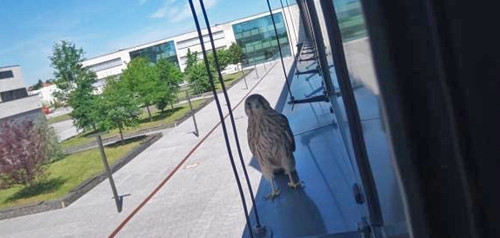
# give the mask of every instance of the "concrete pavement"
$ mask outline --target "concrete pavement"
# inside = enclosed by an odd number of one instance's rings
[[[245,222],[239,196],[226,151],[223,138],[215,103],[212,102],[196,114],[201,137],[196,137],[191,133],[194,129],[192,120],[188,119],[173,129],[165,132],[166,135],[113,175],[120,195],[124,195],[123,211],[117,214],[108,182],[103,182],[67,208],[0,221],[1,237],[107,237],[175,168],[193,149],[211,129],[216,128],[196,149],[180,168],[129,221],[116,236],[121,237],[240,237],[245,226]],[[251,93],[263,94],[274,106],[285,83],[279,61],[275,61],[276,65],[267,64],[268,73],[257,86],[258,79],[252,74],[246,78],[250,89],[256,86]],[[251,157],[246,141],[246,127],[247,123],[242,104],[233,110],[244,155],[247,165]],[[240,81],[229,90],[229,96],[233,107],[244,99],[249,92],[245,87],[244,82]],[[249,167],[249,175],[256,190],[261,176],[259,172]],[[224,112],[227,113],[223,96],[219,94]],[[264,67],[259,65],[259,76],[264,77]],[[293,60],[289,57],[286,61],[289,66]],[[231,126],[227,117],[226,122],[231,132]],[[235,159],[239,159],[233,145]],[[247,195],[247,204],[251,207]]]
[[[59,141],[62,141],[67,139],[78,134],[79,130],[73,125],[73,120],[69,119],[71,120],[67,120],[51,124],[49,126],[53,127],[58,137]]]

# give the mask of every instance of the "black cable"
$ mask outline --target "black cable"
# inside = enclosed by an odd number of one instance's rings
[[[293,45],[290,40],[291,37],[290,36],[291,33],[289,27],[288,21],[286,15],[286,13],[284,9],[283,1],[281,0],[280,1],[282,12],[284,19],[287,31],[288,36],[289,38],[289,42],[291,46],[292,55],[295,57],[295,51]]]
[[[229,112],[229,115],[236,143],[237,150],[241,164],[247,183],[251,199],[255,214],[256,220],[256,224],[257,222],[256,228],[261,228],[261,226],[253,191],[243,158],[239,141],[239,137],[237,132],[234,118],[231,105],[220,69],[217,53],[214,42],[210,24],[206,12],[204,5],[203,0],[199,0],[204,17],[211,45],[219,80],[222,88],[223,94],[225,98],[227,107]]]
[[[291,100],[289,101],[293,102],[294,100],[290,86],[290,85],[286,71],[285,65],[284,64],[282,52],[281,47],[279,40],[278,32],[276,26],[276,24],[274,18],[269,0],[267,0],[267,3],[269,11],[273,25],[277,42],[279,52],[281,61],[282,67],[286,82],[288,90],[290,94]]]
[[[189,3],[191,10],[195,23],[197,30],[201,46],[204,59],[205,66],[209,77],[209,79],[216,104],[221,122],[222,127],[226,146],[229,156],[232,168],[238,187],[245,215],[246,220],[250,234],[252,238],[254,237],[252,232],[246,204],[246,200],[244,195],[239,177],[235,164],[230,145],[226,126],[224,121],[224,117],[222,111],[215,87],[213,78],[211,73],[207,55],[205,47],[202,33],[200,27],[197,16],[192,0],[189,0]]]

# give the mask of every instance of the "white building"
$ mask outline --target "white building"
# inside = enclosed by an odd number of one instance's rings
[[[41,114],[41,105],[39,97],[35,96],[28,96],[27,90],[23,80],[23,76],[19,65],[14,66],[10,66],[0,67],[0,121],[8,119],[19,119],[23,118],[32,119]]]
[[[192,52],[198,52],[198,59],[202,59],[201,48],[197,32],[195,31],[160,40],[124,49],[119,50],[115,52],[91,58],[83,62],[83,66],[89,68],[97,74],[98,79],[103,79],[109,76],[116,76],[120,75],[127,65],[130,60],[136,57],[144,57],[154,63],[161,58],[166,58],[178,65],[183,72],[186,65],[186,56],[188,49]],[[279,58],[276,36],[269,12],[265,12],[259,14],[225,23],[212,26],[212,30],[214,42],[216,48],[228,48],[233,42],[237,42],[243,49],[246,59],[245,67]],[[285,57],[290,55],[290,47],[297,45],[297,35],[299,31],[299,11],[297,5],[292,5],[284,9],[284,15],[281,9],[274,10],[273,13],[280,38],[280,44]],[[211,49],[207,29],[202,29],[206,50]],[[232,67],[228,67],[230,71]]]
[[[55,96],[54,98],[53,93],[59,91],[59,90],[55,84],[52,84],[48,86],[43,86],[39,89],[37,90],[33,90],[28,93],[31,95],[38,95],[42,104],[45,105],[50,105],[56,101]]]

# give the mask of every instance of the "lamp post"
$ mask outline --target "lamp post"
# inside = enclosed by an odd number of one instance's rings
[[[198,138],[199,134],[199,133],[196,120],[194,111],[193,110],[192,104],[190,98],[189,92],[188,92],[189,90],[190,89],[186,90],[186,96],[190,107],[190,111],[192,115],[193,120],[195,128],[195,131],[194,133]]]
[[[113,179],[111,170],[110,169],[104,149],[103,143],[102,140],[101,135],[106,133],[107,132],[102,132],[94,135],[92,136],[96,136],[101,158],[103,162],[106,173],[110,183],[114,198],[118,213],[119,212],[121,212],[122,208],[122,197],[119,196]]]
[[[254,68],[257,78],[258,80],[259,78],[259,76],[258,71],[256,65],[256,63],[254,63]]]

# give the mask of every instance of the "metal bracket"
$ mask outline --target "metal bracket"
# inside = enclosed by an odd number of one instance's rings
[[[312,69],[314,70],[302,71],[297,70],[296,74],[298,75],[307,74],[314,74],[319,73],[319,70],[317,69]]]
[[[360,222],[357,223],[358,231],[361,235],[364,238],[371,238],[371,229],[367,222],[365,217],[362,217]]]
[[[353,193],[356,203],[361,204],[363,204],[365,201],[363,193],[361,188],[358,183],[355,183],[353,186]]]

